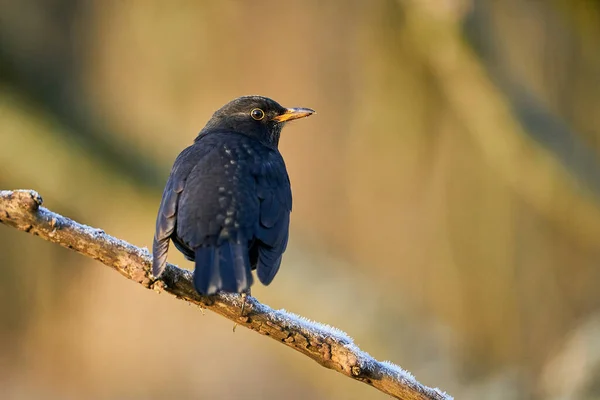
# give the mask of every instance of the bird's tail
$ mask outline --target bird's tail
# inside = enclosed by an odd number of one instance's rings
[[[200,247],[195,250],[195,260],[194,285],[199,294],[210,295],[219,291],[239,293],[247,289],[252,285],[253,281],[247,246],[226,241],[216,246],[208,246]]]

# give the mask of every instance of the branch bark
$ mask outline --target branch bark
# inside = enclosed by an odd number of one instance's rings
[[[240,317],[241,297],[236,294],[220,294],[212,296],[201,296],[193,289],[191,272],[169,264],[160,280],[154,280],[150,274],[152,258],[149,252],[107,234],[102,230],[83,225],[42,207],[42,198],[33,190],[0,191],[0,222],[93,258],[114,269],[127,278],[155,291],[169,293],[183,300],[211,310],[249,329],[270,337],[287,346],[292,348],[309,357],[323,366],[370,385],[395,398],[409,400],[448,400],[453,398],[439,390],[422,385],[408,372],[389,362],[376,360],[356,346],[347,334],[335,328],[315,322],[283,310],[274,310],[248,295],[247,302],[248,311],[244,317]]]

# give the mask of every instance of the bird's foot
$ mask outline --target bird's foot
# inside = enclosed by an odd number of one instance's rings
[[[249,293],[244,292],[242,292],[241,295],[242,302],[241,311],[240,313],[241,317],[244,317],[244,313],[246,305],[246,301],[248,294]],[[249,292],[249,290],[247,291]]]
[[[242,292],[241,294],[242,306],[241,304],[240,318],[241,318],[245,317],[244,310],[245,312],[247,296],[249,296],[251,292],[251,290],[249,287],[247,290]],[[233,330],[234,333],[238,324],[236,323],[234,323]]]

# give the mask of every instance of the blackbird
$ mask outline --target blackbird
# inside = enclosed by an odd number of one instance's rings
[[[176,159],[165,187],[158,212],[153,247],[153,274],[157,279],[165,269],[170,240],[187,259],[195,262],[193,281],[196,291],[204,296],[220,292],[247,293],[253,283],[252,270],[256,270],[257,278],[265,285],[269,285],[278,271],[287,244],[292,198],[290,183],[284,161],[278,149],[281,130],[286,122],[311,115],[315,111],[307,108],[286,108],[269,98],[258,96],[243,96],[232,101],[216,111],[191,145],[182,151]]]

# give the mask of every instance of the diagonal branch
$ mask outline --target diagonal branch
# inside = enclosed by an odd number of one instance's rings
[[[240,316],[241,296],[232,294],[221,294],[213,296],[200,296],[192,287],[191,272],[169,264],[160,280],[153,280],[150,273],[152,258],[148,251],[111,236],[98,229],[86,226],[41,207],[42,199],[36,192],[29,190],[0,191],[0,222],[93,258],[114,269],[126,277],[150,289],[160,292],[164,291],[184,300],[211,310],[239,324],[276,340],[311,358],[323,366],[370,385],[395,398],[409,400],[448,400],[453,398],[438,389],[432,389],[421,384],[408,372],[389,362],[380,362],[358,348],[347,334],[335,328],[321,324],[282,310],[274,310],[249,296],[246,301],[250,309],[245,317]]]

